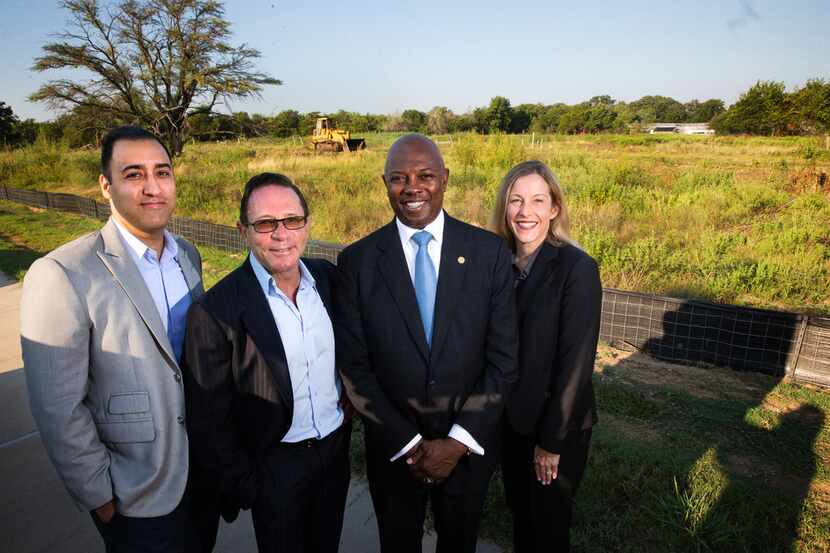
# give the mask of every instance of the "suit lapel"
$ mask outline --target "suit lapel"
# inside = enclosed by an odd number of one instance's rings
[[[544,241],[529,275],[525,282],[519,285],[517,292],[517,304],[518,320],[523,321],[528,308],[532,304],[535,297],[539,292],[545,288],[544,283],[549,280],[554,271],[559,252],[558,248]]]
[[[458,299],[461,295],[467,266],[461,259],[465,261],[470,255],[462,236],[458,231],[457,221],[445,214],[444,233],[441,250],[440,266],[435,309],[432,347],[430,360],[435,360],[439,354],[447,336]]]
[[[204,293],[204,291],[201,277],[199,273],[180,241],[177,240],[177,244],[179,253],[177,258],[187,285],[191,297],[191,301],[197,301]]]
[[[408,270],[397,228],[394,220],[383,229],[383,235],[377,244],[380,251],[378,259],[378,268],[401,315],[415,343],[425,362],[429,360],[429,352],[413,285]]]
[[[279,393],[287,406],[293,406],[293,392],[285,353],[280,336],[266,297],[247,258],[239,270],[241,272],[238,293],[242,308],[241,318],[245,326],[245,330],[251,338],[270,369]]]
[[[101,231],[104,249],[98,252],[99,257],[127,296],[150,331],[161,349],[174,367],[178,366],[173,350],[159,314],[148,288],[125,245],[119,235],[114,223],[110,220],[104,226]]]

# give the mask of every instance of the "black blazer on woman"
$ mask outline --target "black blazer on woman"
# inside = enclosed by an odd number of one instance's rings
[[[591,382],[599,333],[602,291],[597,264],[589,255],[571,244],[558,247],[544,242],[526,280],[520,283],[516,291],[519,335],[519,380],[507,402],[508,421],[518,433],[535,437],[537,444],[547,451],[559,453],[569,431],[591,428],[597,419],[594,394]]]

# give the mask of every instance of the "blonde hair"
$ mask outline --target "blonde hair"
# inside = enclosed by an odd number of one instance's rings
[[[520,163],[512,168],[506,175],[501,182],[490,224],[491,230],[506,239],[512,251],[516,251],[515,239],[506,219],[508,198],[513,186],[518,179],[533,174],[539,175],[547,183],[553,206],[558,206],[558,215],[551,221],[546,239],[551,245],[558,246],[574,243],[569,234],[569,219],[564,197],[560,183],[549,167],[543,162],[536,160],[529,160]]]

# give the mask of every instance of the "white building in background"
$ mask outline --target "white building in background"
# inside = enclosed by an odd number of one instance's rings
[[[649,126],[646,129],[649,134],[668,133],[675,133],[691,135],[715,135],[715,130],[710,128],[709,123],[656,123]]]

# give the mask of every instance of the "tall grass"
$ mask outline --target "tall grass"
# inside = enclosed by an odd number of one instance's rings
[[[605,286],[749,305],[830,314],[830,191],[817,189],[818,174],[830,171],[830,154],[813,138],[699,137],[652,135],[548,136],[481,136],[465,133],[440,146],[452,175],[444,203],[449,213],[479,226],[486,226],[500,179],[514,163],[533,157],[549,163],[563,184],[572,215],[574,238],[599,261]],[[315,154],[310,147],[290,140],[261,139],[236,142],[189,145],[176,165],[180,214],[226,224],[235,222],[243,183],[261,171],[284,172],[305,190],[312,210],[312,233],[315,238],[336,242],[351,242],[392,219],[381,178],[386,151],[398,134],[382,133],[368,137],[368,150],[350,154]],[[33,147],[0,155],[0,180],[11,186],[76,192],[98,197],[96,151],[74,151],[38,141]]]

